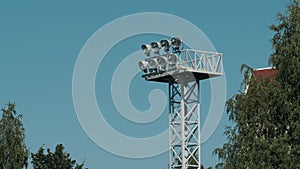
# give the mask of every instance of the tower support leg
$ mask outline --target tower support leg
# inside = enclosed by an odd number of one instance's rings
[[[170,139],[170,169],[200,169],[201,166],[200,159],[200,98],[199,81],[187,82],[182,79],[179,83],[169,82],[169,105]]]

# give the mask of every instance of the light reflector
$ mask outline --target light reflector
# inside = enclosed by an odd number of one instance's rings
[[[152,42],[151,45],[151,47],[153,51],[155,54],[159,54],[159,50],[161,49],[161,44],[158,42]]]
[[[146,73],[147,73],[147,69],[149,66],[148,62],[146,61],[139,61],[139,63],[138,64],[140,69]]]
[[[147,44],[143,44],[141,47],[142,50],[144,54],[150,57],[150,53],[152,48],[151,47],[151,46]]]
[[[172,44],[171,41],[164,39],[160,41],[161,45],[161,47],[162,47],[164,51],[168,53],[169,49],[170,48]]]
[[[158,65],[162,67],[162,68],[166,68],[168,61],[168,60],[165,56],[161,56],[157,58],[157,61]]]
[[[168,60],[170,65],[173,66],[177,64],[179,57],[175,54],[170,54]]]
[[[180,45],[181,47],[182,41],[179,37],[173,37],[171,40],[172,46],[173,44],[173,49],[175,50],[179,50]]]
[[[157,68],[158,64],[157,60],[154,58],[152,59],[151,59],[148,61],[149,65],[150,68],[155,69]]]

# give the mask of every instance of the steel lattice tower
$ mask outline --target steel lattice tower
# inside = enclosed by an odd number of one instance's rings
[[[176,54],[172,53],[168,53],[148,58],[140,64],[148,64],[150,65],[140,65],[142,71],[146,66],[150,67],[151,70],[142,76],[145,80],[150,81],[169,83],[169,121],[170,141],[169,139],[170,147],[170,160],[169,169],[199,169],[201,168],[200,129],[200,81],[206,79],[223,75],[222,55],[221,53],[201,51],[189,49],[178,51]]]
[[[169,84],[169,99],[170,111],[169,115],[170,125],[170,164],[172,169],[187,168],[199,168],[200,162],[200,118],[199,85],[198,81],[187,83],[184,78],[179,80],[179,84],[171,82]]]

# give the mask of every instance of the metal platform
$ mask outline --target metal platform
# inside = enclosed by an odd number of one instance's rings
[[[168,66],[165,68],[151,73],[147,73],[141,76],[146,79],[144,80],[151,81],[169,83],[170,80],[176,83],[180,83],[178,81],[179,77],[184,77],[187,82],[197,81],[215,77],[223,75],[222,54],[220,53],[203,51],[187,49],[182,51],[181,51],[178,57],[178,63],[174,66]],[[168,58],[170,54],[163,54],[165,55],[160,55],[152,58],[164,57]]]
[[[144,78],[148,81],[153,81],[158,82],[169,83],[170,81],[170,80],[176,83],[180,83],[179,80],[179,78],[183,76],[187,82],[189,82],[203,80],[210,78],[221,76],[224,74],[220,73],[203,71],[197,71],[186,68],[177,68],[179,69],[175,70],[159,73],[155,73],[145,74],[141,76]]]

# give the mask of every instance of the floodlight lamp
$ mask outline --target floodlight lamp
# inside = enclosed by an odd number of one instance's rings
[[[143,44],[141,47],[142,50],[144,54],[150,57],[150,53],[152,48],[151,47],[151,46],[147,44]]]
[[[155,69],[157,68],[158,64],[157,60],[153,58],[154,59],[151,59],[148,61],[149,65],[150,68]]]
[[[173,37],[171,40],[172,45],[174,50],[179,50],[180,45],[181,47],[182,41],[179,37]]]
[[[149,66],[148,62],[146,61],[139,61],[139,63],[138,64],[140,69],[146,73],[147,73],[147,69]]]
[[[172,45],[171,41],[164,39],[160,41],[162,47],[165,52],[168,53],[169,51],[170,46]]]
[[[159,54],[159,51],[161,47],[161,44],[158,42],[152,42],[151,45],[151,47],[154,53]]]
[[[157,61],[158,65],[162,67],[162,68],[166,68],[168,61],[168,60],[165,56],[161,56],[157,58]]]
[[[170,65],[172,66],[176,65],[179,59],[179,57],[175,54],[170,54],[168,60]]]

